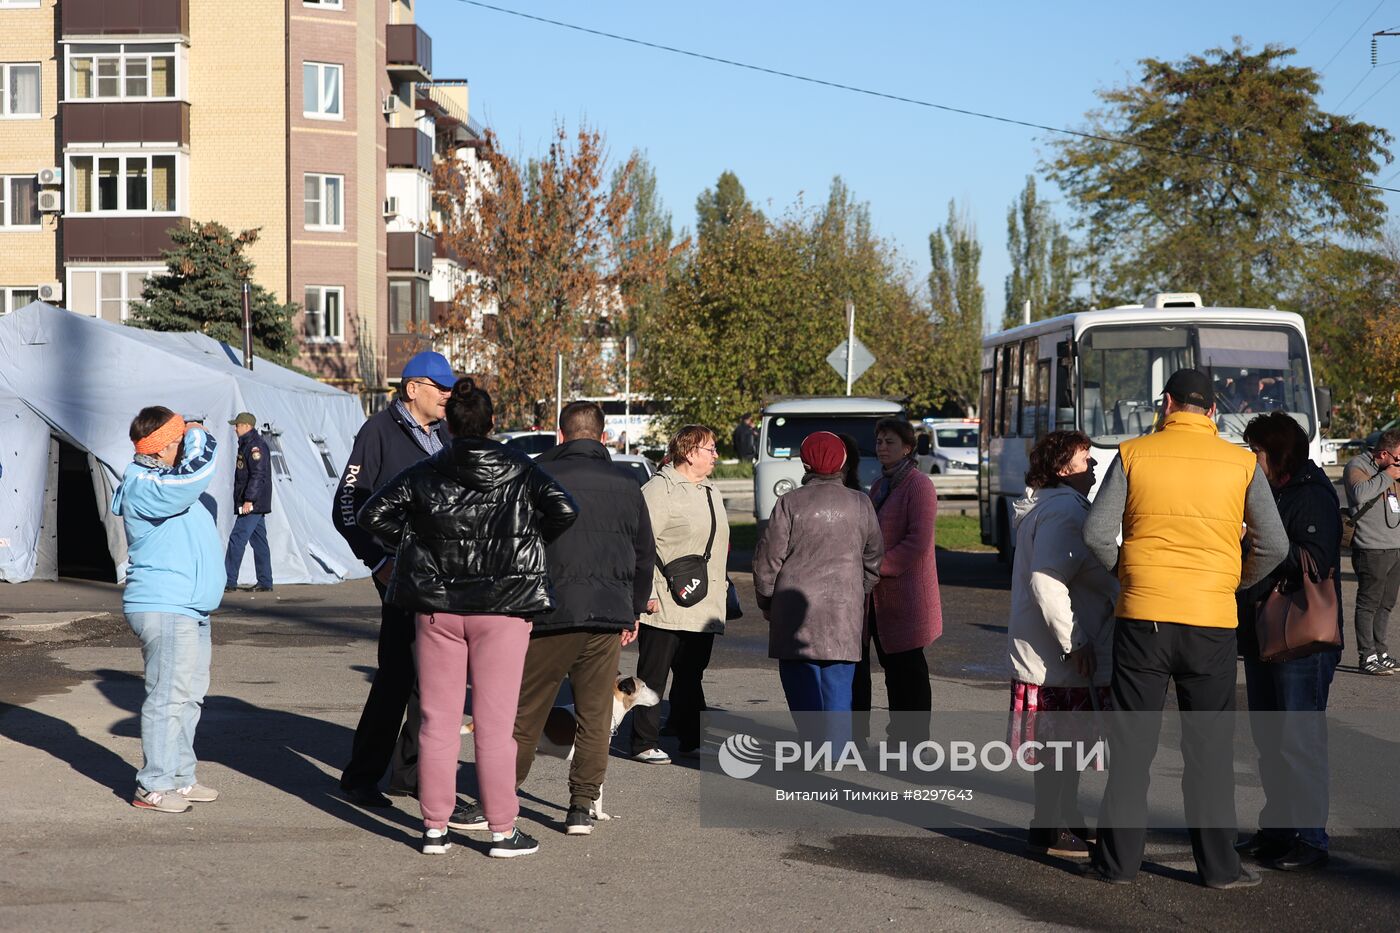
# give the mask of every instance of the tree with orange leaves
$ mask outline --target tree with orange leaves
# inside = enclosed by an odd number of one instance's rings
[[[628,223],[633,197],[627,182],[641,158],[636,152],[609,177],[603,135],[582,127],[571,140],[561,124],[543,156],[522,164],[502,151],[489,130],[476,172],[451,159],[437,166],[434,193],[440,243],[469,271],[456,291],[443,333],[487,365],[503,428],[551,422],[558,354],[564,356],[566,393],[597,391],[611,387],[611,361],[604,351],[632,329],[636,296],[664,278],[670,244],[634,241]],[[496,325],[490,334],[480,328],[480,309],[495,308]]]

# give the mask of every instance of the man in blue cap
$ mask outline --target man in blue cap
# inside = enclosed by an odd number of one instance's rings
[[[271,558],[264,516],[271,512],[272,484],[269,447],[257,430],[255,416],[248,412],[241,412],[228,423],[236,428],[238,444],[234,484],[235,523],[228,544],[225,561],[226,579],[225,592],[235,591],[246,545],[252,543],[256,583],[255,592],[271,592],[273,584]]]
[[[457,377],[445,357],[433,351],[422,351],[406,362],[394,402],[368,419],[358,432],[333,500],[333,521],[356,555],[371,569],[382,601],[393,572],[394,554],[356,524],[357,512],[372,493],[403,470],[450,443],[445,422],[445,406]],[[392,764],[389,783],[390,791],[413,795],[417,788],[417,738],[419,710],[409,699],[415,695],[414,614],[384,602],[378,646],[378,667],[353,740],[351,757],[339,783],[347,799],[361,806],[388,807],[393,804],[378,788],[378,781]]]

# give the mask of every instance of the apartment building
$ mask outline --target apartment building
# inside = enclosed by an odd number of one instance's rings
[[[234,5],[184,0],[0,0],[0,215],[0,314],[39,298],[115,322],[125,321],[148,276],[162,269],[172,227],[214,220],[233,230],[260,228],[260,238],[249,250],[259,285],[303,309],[296,322],[302,340],[301,367],[348,389],[368,391],[390,384],[408,357],[428,345],[434,249],[430,228],[432,170],[437,146],[445,158],[470,134],[462,87],[461,108],[445,115],[434,100],[431,38],[413,22],[412,0],[246,0]]]

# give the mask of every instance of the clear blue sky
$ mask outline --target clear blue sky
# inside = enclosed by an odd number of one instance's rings
[[[694,198],[726,169],[736,172],[752,200],[769,212],[782,211],[802,195],[809,205],[822,203],[833,175],[841,175],[858,198],[869,203],[877,230],[896,244],[920,281],[928,274],[927,235],[946,218],[950,198],[968,206],[981,237],[988,317],[998,321],[1004,304],[1006,209],[1051,150],[1045,133],[792,81],[582,34],[447,0],[418,0],[417,19],[433,35],[435,76],[470,79],[472,116],[493,128],[513,155],[541,153],[557,120],[574,130],[582,119],[605,133],[614,159],[642,148],[656,169],[660,193],[678,228],[694,228]],[[1242,38],[1255,48],[1271,42],[1299,48],[1295,61],[1323,73],[1322,107],[1385,127],[1400,139],[1400,64],[1370,68],[1370,35],[1380,29],[1400,30],[1400,0],[1215,0],[1171,3],[810,3],[718,0],[687,4],[610,0],[489,0],[496,5],[644,40],[886,92],[1055,126],[1078,127],[1097,102],[1094,90],[1135,81],[1141,57],[1176,59]],[[1400,38],[1381,38],[1379,62],[1400,62]],[[1400,188],[1400,160],[1376,179]],[[1392,219],[1400,212],[1400,195],[1387,194]],[[1041,179],[1043,196],[1059,198]]]

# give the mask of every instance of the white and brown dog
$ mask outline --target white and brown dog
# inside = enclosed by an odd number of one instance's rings
[[[574,746],[578,727],[574,704],[551,707],[547,717],[537,749],[539,753],[572,761],[575,750]],[[657,705],[660,701],[658,694],[637,677],[619,675],[614,686],[610,730],[610,736],[615,735],[625,715],[634,707],[648,707]],[[590,816],[598,820],[609,820],[614,818],[603,811],[601,789],[598,798],[590,808]],[[475,725],[469,720],[461,728],[461,734],[472,734]]]

